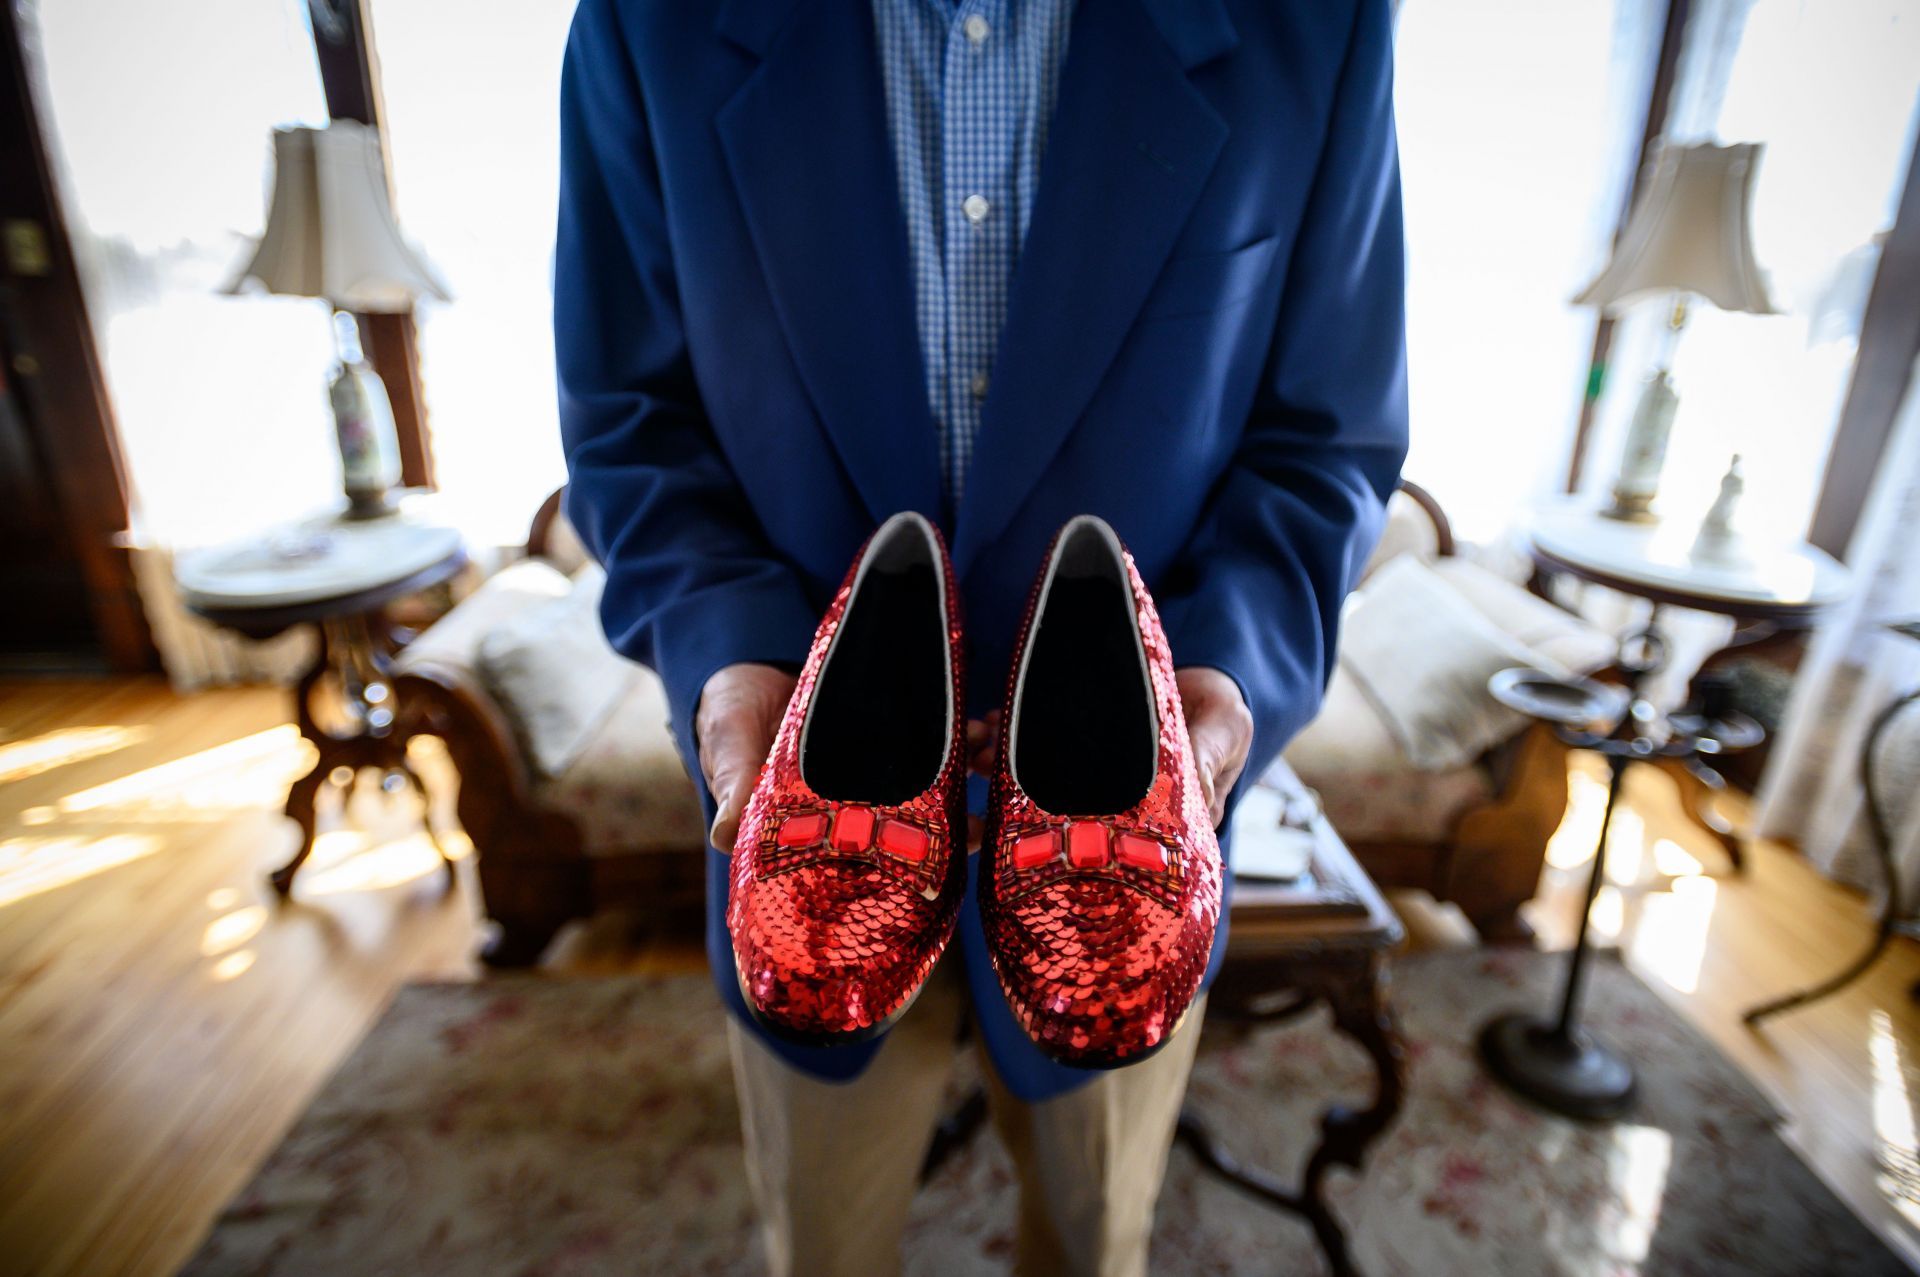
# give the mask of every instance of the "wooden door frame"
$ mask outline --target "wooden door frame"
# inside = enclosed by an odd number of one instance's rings
[[[329,119],[354,121],[377,129],[391,196],[391,162],[383,116],[378,59],[371,33],[370,0],[307,0],[315,48]],[[387,387],[397,429],[403,484],[428,488],[434,485],[433,456],[419,366],[417,328],[411,311],[387,314],[357,314],[365,355]]]
[[[1669,0],[1641,137],[1632,174],[1615,225],[1611,246],[1616,248],[1627,225],[1649,159],[1664,134],[1691,12],[1691,0]],[[1616,319],[1603,308],[1597,316],[1588,370],[1563,489],[1568,494],[1578,493],[1590,450],[1599,400],[1605,387],[1616,324]]]
[[[22,28],[11,0],[0,0],[0,230],[7,251],[0,252],[0,286],[4,286],[10,329],[1,345],[10,361],[12,381],[29,428],[44,457],[67,537],[79,562],[102,654],[116,671],[148,671],[158,668],[158,657],[137,590],[127,539],[130,511],[127,475],[96,341],[34,99]]]
[[[1807,539],[1840,559],[1845,557],[1899,415],[1916,359],[1920,357],[1920,136],[1916,136],[1894,225],[1882,249],[1863,318],[1847,395],[1829,454]]]

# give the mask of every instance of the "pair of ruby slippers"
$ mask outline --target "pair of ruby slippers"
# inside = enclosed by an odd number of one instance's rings
[[[1195,767],[1163,629],[1129,555],[1105,521],[1081,515],[1058,532],[1031,595],[1003,714],[981,853],[980,905],[992,963],[1015,1019],[1048,1055],[1076,1066],[1112,1067],[1135,1062],[1165,1043],[1194,997],[1208,961],[1221,903],[1221,858]],[[951,566],[938,531],[919,514],[892,517],[868,541],[823,619],[734,844],[728,923],[744,998],[758,1021],[780,1036],[818,1045],[862,1040],[885,1030],[910,1006],[953,936],[967,874],[962,630]]]

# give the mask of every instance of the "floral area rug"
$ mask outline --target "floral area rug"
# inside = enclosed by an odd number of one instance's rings
[[[706,979],[516,977],[407,987],[245,1191],[229,1206],[187,1272],[211,1274],[745,1274],[759,1271],[721,1015]],[[1768,1102],[1651,991],[1611,960],[1596,962],[1590,987],[1590,1024],[1638,1064],[1642,1091],[1636,1112],[1620,1124],[1585,1126],[1535,1112],[1488,1081],[1473,1056],[1474,1029],[1497,1010],[1549,1005],[1560,965],[1538,954],[1461,953],[1416,957],[1397,964],[1392,996],[1409,1046],[1410,1084],[1402,1116],[1374,1147],[1364,1176],[1334,1173],[1331,1195],[1365,1273],[1422,1275],[1875,1274],[1907,1271],[1781,1143]],[[1242,1158],[1290,1175],[1304,1162],[1328,1102],[1365,1102],[1372,1083],[1366,1060],[1316,1013],[1286,1027],[1208,1026],[1189,1099]],[[1308,1229],[1207,1175],[1184,1150],[1175,1149],[1157,1217],[1152,1268],[1158,1274],[1289,1274],[1325,1271]],[[1008,1270],[1017,1192],[1010,1164],[988,1128],[942,1168],[918,1198],[905,1249],[908,1273],[970,1275]]]

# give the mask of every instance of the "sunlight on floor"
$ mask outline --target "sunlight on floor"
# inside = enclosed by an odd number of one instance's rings
[[[27,809],[20,817],[28,825],[46,824],[57,817],[111,811],[120,818],[155,822],[203,819],[209,814],[280,805],[286,787],[309,761],[313,750],[288,723],[73,793],[48,806]]]
[[[256,956],[255,951],[250,949],[241,949],[223,956],[210,967],[209,974],[216,983],[228,982],[243,974],[253,966]]]
[[[1657,1226],[1672,1155],[1672,1136],[1664,1129],[1642,1126],[1621,1126],[1614,1131],[1613,1145],[1608,1154],[1608,1174],[1619,1216],[1613,1237],[1612,1259],[1620,1263],[1637,1265],[1647,1258]]]
[[[418,830],[402,837],[374,843],[368,834],[358,829],[335,829],[319,835],[311,868],[303,870],[299,880],[299,894],[305,898],[351,892],[377,890],[410,882],[441,870],[441,856],[425,832]],[[457,858],[457,848],[449,843],[448,854]]]
[[[152,835],[117,834],[101,836],[21,836],[0,841],[0,907],[156,853],[162,847],[162,840]]]
[[[245,944],[260,932],[268,920],[268,911],[264,906],[256,904],[237,909],[218,918],[208,925],[201,940],[200,950],[203,955],[211,957],[224,954]]]
[[[33,738],[0,745],[0,784],[21,780],[63,766],[102,756],[145,740],[152,732],[148,726],[89,726],[60,729]]]
[[[1920,1148],[1917,1144],[1913,1108],[1900,1047],[1887,1011],[1876,1009],[1871,1014],[1869,1049],[1873,1078],[1873,1122],[1876,1139],[1876,1159],[1881,1171],[1875,1180],[1888,1201],[1908,1222],[1920,1227]]]
[[[1680,993],[1697,992],[1699,974],[1706,951],[1710,924],[1718,896],[1718,884],[1711,878],[1698,874],[1674,879],[1668,892],[1649,892],[1641,903],[1641,913],[1636,920],[1629,952],[1634,965],[1644,972],[1651,972]]]

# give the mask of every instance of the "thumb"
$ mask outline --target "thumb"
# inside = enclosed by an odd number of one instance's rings
[[[743,756],[735,749],[717,758],[714,771],[708,782],[716,802],[715,818],[710,831],[710,842],[718,850],[731,853],[738,835],[740,821],[757,779],[758,764],[745,763]]]

